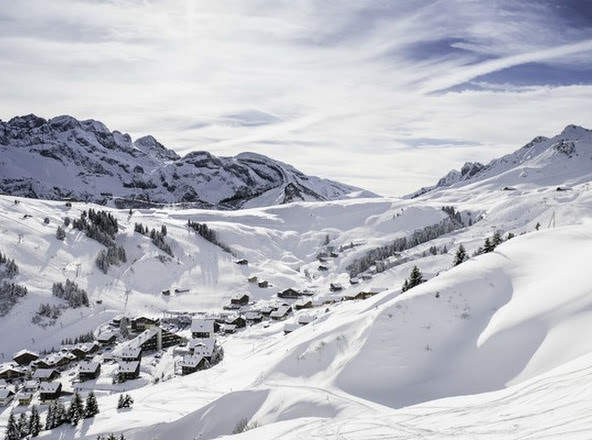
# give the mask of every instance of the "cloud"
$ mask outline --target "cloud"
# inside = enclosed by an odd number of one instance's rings
[[[526,5],[512,1],[467,2],[458,0],[370,1],[345,2],[266,0],[210,2],[205,0],[71,1],[22,0],[0,10],[0,80],[3,85],[0,118],[33,112],[45,117],[67,113],[80,118],[94,118],[135,137],[150,134],[181,153],[204,148],[217,155],[232,155],[249,149],[291,163],[306,172],[337,179],[387,195],[404,194],[431,183],[466,160],[487,160],[512,150],[539,133],[552,135],[570,122],[590,126],[592,87],[581,72],[591,68],[592,37],[590,24],[576,2],[543,1]]]

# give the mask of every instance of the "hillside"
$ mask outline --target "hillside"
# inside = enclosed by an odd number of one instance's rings
[[[372,193],[333,181],[305,175],[291,166],[255,153],[243,153],[233,157],[216,157],[205,151],[192,152],[183,157],[166,148],[150,135],[132,141],[130,135],[115,131],[111,132],[102,122],[91,120],[79,121],[69,116],[59,116],[48,120],[32,115],[12,118],[9,122],[0,122],[0,194],[55,200],[71,199],[121,207],[151,207],[172,204],[183,204],[187,207],[226,209],[237,209],[248,203],[250,207],[266,206],[299,201],[323,201],[354,197],[376,197]]]

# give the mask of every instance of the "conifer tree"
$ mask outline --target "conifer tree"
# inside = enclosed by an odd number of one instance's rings
[[[39,414],[37,406],[33,405],[31,409],[31,415],[29,419],[29,423],[28,430],[32,438],[38,436],[41,430],[41,423]]]
[[[66,233],[64,229],[60,226],[58,226],[56,232],[56,238],[61,241],[62,241],[65,239],[66,235]]]
[[[455,255],[453,266],[456,266],[464,262],[468,257],[466,253],[466,251],[463,245],[461,244],[458,249]]]
[[[99,413],[99,409],[97,400],[93,392],[92,391],[87,395],[86,402],[84,413],[84,418],[89,418],[93,417]]]
[[[491,242],[492,241],[488,238],[486,238],[484,243],[482,252],[484,253],[488,253],[493,251],[495,247]]]
[[[29,433],[29,420],[27,416],[26,412],[22,412],[19,417],[17,423],[18,429],[20,434],[20,438],[22,438],[26,437]]]
[[[84,405],[80,393],[76,392],[70,404],[68,415],[68,419],[71,424],[75,426],[77,425],[79,421],[83,418],[84,414]]]
[[[408,279],[405,279],[405,281],[402,288],[402,293],[424,282],[423,275],[417,266],[415,266],[412,270]]]
[[[496,230],[492,238],[492,245],[494,249],[500,244],[503,242],[503,238],[502,240],[500,233]]]
[[[45,422],[45,429],[48,430],[52,430],[55,425],[56,407],[55,402],[51,402],[48,407]]]
[[[19,427],[12,410],[8,419],[7,424],[5,435],[5,440],[20,440],[21,438]]]

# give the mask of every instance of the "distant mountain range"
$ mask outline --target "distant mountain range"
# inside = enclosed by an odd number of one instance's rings
[[[109,130],[103,123],[93,120],[80,121],[70,116],[60,116],[47,120],[34,115],[14,117],[8,122],[0,122],[0,194],[55,200],[73,199],[115,206],[122,208],[160,206],[174,203],[192,207],[220,209],[233,209],[274,205],[298,201],[325,201],[356,197],[376,197],[373,193],[334,181],[306,175],[289,165],[255,153],[242,153],[234,157],[217,157],[205,151],[192,152],[182,157],[164,146],[151,136],[142,137],[133,141],[128,134]]]
[[[592,130],[574,125],[569,125],[559,134],[551,138],[538,136],[515,152],[493,160],[485,165],[478,162],[466,162],[460,170],[452,170],[442,178],[433,186],[423,188],[409,196],[413,198],[439,189],[454,188],[475,184],[482,185],[486,190],[502,189],[511,190],[512,185],[524,184],[541,185],[556,185],[561,186],[574,185],[592,180]]]

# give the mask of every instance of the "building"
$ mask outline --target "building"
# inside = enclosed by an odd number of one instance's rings
[[[277,310],[273,311],[270,315],[271,319],[276,320],[281,320],[286,319],[291,312],[292,312],[292,308],[291,307],[286,305],[281,305]]]
[[[24,349],[14,354],[13,359],[19,366],[23,366],[28,365],[32,362],[38,359],[39,359],[39,355],[37,353]]]
[[[224,324],[223,327],[222,327],[225,334],[231,334],[235,333],[237,328],[235,325],[231,324]]]
[[[30,405],[32,401],[33,395],[33,393],[29,392],[22,392],[18,394],[17,399],[19,405]]]
[[[185,339],[178,335],[160,327],[154,327],[143,332],[130,342],[130,346],[141,348],[143,352],[155,351],[181,344]]]
[[[141,316],[136,318],[131,321],[131,327],[132,331],[137,332],[141,332],[159,325],[160,321],[157,319],[153,319],[143,316]]]
[[[14,393],[12,390],[6,389],[0,389],[0,406],[5,406],[9,404],[13,399],[14,397]]]
[[[92,362],[84,361],[79,364],[79,379],[82,381],[93,380],[98,378],[101,372],[101,366],[99,362]]]
[[[214,319],[209,319],[193,318],[191,328],[192,338],[213,338],[215,333],[214,324]]]
[[[11,381],[19,379],[24,377],[25,376],[25,372],[21,369],[16,367],[12,367],[8,366],[0,370],[0,379],[3,379],[7,381]]]
[[[62,384],[59,382],[45,382],[40,384],[39,392],[40,394],[40,401],[44,402],[56,400],[60,397],[62,390]]]
[[[251,323],[252,324],[261,322],[263,318],[262,314],[258,312],[251,311],[245,313],[244,318],[245,319],[247,323]]]
[[[266,306],[262,308],[261,309],[260,311],[263,316],[265,316],[269,317],[271,314],[273,312],[279,308],[276,306]]]
[[[106,332],[101,334],[97,337],[97,342],[102,346],[108,346],[114,344],[117,340],[117,335],[114,333],[110,332]]]
[[[339,283],[331,283],[330,286],[330,290],[333,292],[339,291],[343,290],[343,286]]]
[[[129,362],[140,361],[142,353],[142,348],[138,347],[129,347],[129,346],[125,348],[117,355],[115,357],[120,359],[121,362]]]
[[[309,309],[313,307],[313,304],[311,299],[302,299],[294,303],[294,309],[297,310],[305,309]]]
[[[257,276],[253,276],[251,277],[250,277],[246,280],[250,283],[258,283],[258,278]]]
[[[32,374],[32,379],[41,382],[51,382],[60,377],[60,373],[57,370],[53,369],[38,369]]]
[[[24,383],[24,387],[23,388],[25,392],[33,393],[37,391],[39,387],[39,382],[36,380],[29,380]]]
[[[244,305],[248,305],[249,301],[249,295],[245,294],[238,294],[231,298],[230,303],[234,305],[239,305],[243,306]]]
[[[291,288],[289,288],[277,294],[278,298],[292,299],[296,299],[300,298],[301,294],[301,293]]]
[[[204,357],[212,366],[217,363],[223,358],[223,351],[222,347],[217,344],[215,339],[211,338],[206,339],[194,339],[189,342],[189,352],[191,355]]]
[[[209,367],[209,363],[204,357],[197,355],[192,355],[184,357],[180,364],[182,371],[182,375],[185,375],[193,373],[197,371],[202,370]]]
[[[284,325],[284,334],[288,334],[301,327],[301,325],[297,323],[288,323]]]
[[[239,265],[248,265],[248,260],[244,259],[242,259],[235,262],[235,263]]]
[[[258,282],[258,287],[261,288],[268,288],[269,286],[269,282],[265,280]]]
[[[229,324],[233,325],[237,328],[245,328],[246,326],[246,320],[245,318],[241,316],[237,316],[237,317],[227,319],[225,323],[225,324]]]
[[[131,362],[122,362],[119,364],[118,375],[119,381],[122,382],[135,379],[139,377],[140,369],[140,361],[133,361]]]

